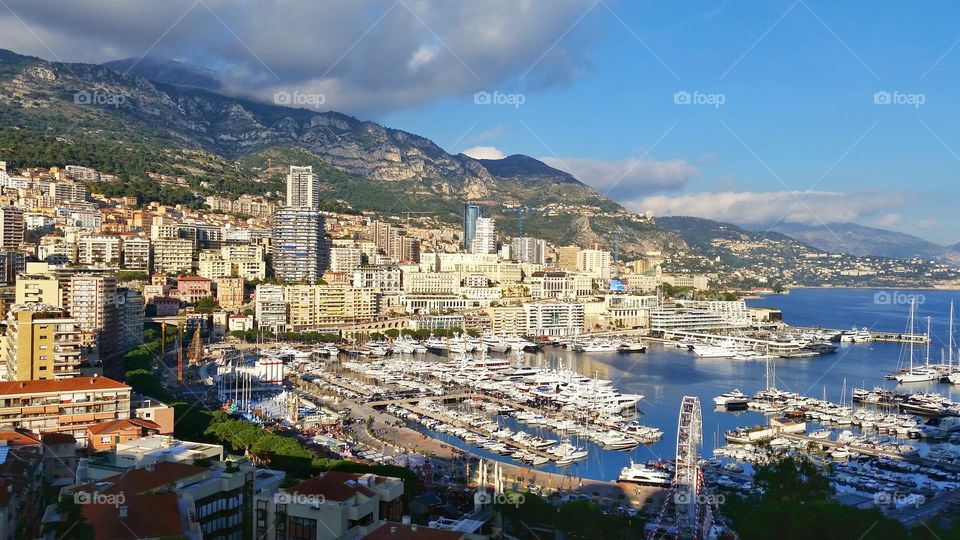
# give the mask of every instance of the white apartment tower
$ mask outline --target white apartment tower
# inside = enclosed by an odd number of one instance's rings
[[[287,176],[287,191],[286,206],[293,207],[309,208],[315,210],[319,209],[320,197],[318,176],[312,172],[312,166],[291,166],[289,174]]]
[[[476,219],[475,232],[475,236],[472,243],[472,253],[477,254],[485,254],[494,253],[496,249],[495,220],[491,218],[480,217]]]

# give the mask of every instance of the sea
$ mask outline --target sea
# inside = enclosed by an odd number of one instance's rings
[[[663,438],[655,444],[640,446],[631,451],[607,451],[586,440],[572,440],[590,451],[587,459],[559,469],[552,463],[539,469],[580,478],[614,480],[630,461],[668,460],[675,457],[680,404],[684,396],[696,396],[701,402],[703,433],[703,457],[712,457],[713,448],[723,445],[723,432],[741,426],[752,426],[767,423],[767,418],[759,412],[746,411],[736,413],[714,410],[713,397],[736,388],[750,395],[766,387],[768,369],[766,360],[700,359],[690,352],[671,345],[649,344],[647,353],[577,353],[564,347],[546,347],[541,353],[527,353],[526,362],[532,365],[569,367],[584,375],[609,380],[624,393],[644,394],[637,411],[637,421],[663,430]],[[746,301],[748,305],[782,309],[784,322],[792,326],[838,329],[866,328],[872,331],[907,332],[911,302],[915,305],[916,332],[926,332],[928,317],[932,339],[928,352],[932,363],[948,357],[950,302],[957,304],[960,328],[960,291],[821,288],[800,288],[781,295],[771,295]],[[886,388],[909,394],[917,391],[938,392],[960,401],[960,387],[934,382],[897,385],[896,381],[884,380],[884,375],[895,371],[908,359],[909,347],[895,343],[870,342],[841,344],[837,353],[810,358],[769,360],[775,371],[775,387],[810,396],[849,404],[853,388]],[[499,456],[468,444],[453,436],[420,428],[432,436],[482,456],[509,462],[509,456]],[[510,417],[498,416],[498,423],[555,439],[563,436],[542,428],[519,425]],[[926,346],[914,346],[914,360],[922,362],[928,353]],[[953,342],[956,349],[960,334],[954,334]]]

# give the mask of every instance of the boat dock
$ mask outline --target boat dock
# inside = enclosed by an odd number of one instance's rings
[[[876,331],[870,330],[870,341],[903,343],[926,344],[929,338],[926,334],[921,334],[905,332],[890,332]],[[845,332],[850,332],[848,330],[792,326],[786,326],[785,330],[804,333],[809,332],[838,335]]]

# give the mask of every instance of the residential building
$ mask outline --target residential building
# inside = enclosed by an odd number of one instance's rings
[[[235,310],[240,308],[243,305],[245,297],[244,292],[244,281],[242,277],[225,277],[216,278],[217,303],[225,309]]]
[[[170,238],[159,238],[152,241],[153,259],[153,268],[154,272],[176,275],[190,274],[194,267],[194,242],[188,239]]]
[[[287,303],[284,299],[284,287],[280,285],[258,284],[255,290],[255,311],[256,323],[258,328],[269,329],[276,332],[286,326],[288,319],[288,312]]]
[[[0,248],[7,250],[17,250],[23,242],[24,238],[25,227],[24,214],[21,208],[9,206],[0,206]]]
[[[6,321],[7,327],[6,332],[2,339],[2,352],[6,373],[4,379],[8,381],[47,380],[74,377],[80,374],[79,367],[82,361],[80,331],[77,321],[69,316],[65,310],[48,304],[15,304],[9,309]]]
[[[363,267],[356,269],[353,273],[352,286],[356,288],[368,288],[375,289],[382,292],[399,292],[402,287],[402,274],[398,266],[378,266],[376,267]]]
[[[87,428],[87,448],[94,452],[115,449],[118,444],[160,433],[160,426],[154,422],[137,418],[129,418],[95,424]]]
[[[118,266],[121,260],[122,242],[119,236],[111,235],[86,235],[80,237],[77,242],[78,250],[78,262],[82,264],[102,266],[106,265],[111,266]]]
[[[479,217],[475,223],[475,236],[471,245],[471,253],[480,254],[496,253],[496,243],[495,220],[491,218]]]
[[[607,279],[610,277],[612,257],[609,251],[594,249],[580,250],[577,254],[577,259],[576,270],[589,275],[594,278],[603,279]]]
[[[328,265],[328,253],[324,237],[324,217],[318,211],[306,208],[282,208],[273,217],[273,267],[277,278],[289,283],[315,283],[319,281]]]
[[[76,377],[56,380],[41,380],[0,382],[0,426],[25,429],[36,432],[58,432],[72,435],[79,441],[85,444],[87,428],[99,422],[129,418],[131,389],[127,385],[105,377]]]
[[[15,283],[17,275],[25,271],[26,263],[26,257],[24,253],[13,251],[0,250],[0,286],[9,286]]]
[[[526,323],[525,335],[536,336],[565,337],[578,335],[584,333],[584,305],[571,303],[537,303],[533,304],[527,303],[523,307]]]
[[[81,341],[88,346],[96,345],[100,360],[107,365],[119,351],[119,319],[117,305],[117,281],[115,275],[99,275],[88,273],[77,273],[69,278],[69,290],[66,296],[69,300],[69,304],[65,306],[76,320],[81,331]]]
[[[286,206],[290,207],[303,208],[315,210],[319,210],[320,197],[319,180],[318,176],[312,172],[312,166],[291,166],[287,178]]]
[[[334,272],[352,272],[362,264],[362,254],[360,249],[352,247],[332,247],[330,250],[330,267],[329,271]]]
[[[402,518],[402,507],[403,483],[399,478],[337,471],[330,471],[291,487],[258,494],[255,500],[255,537],[264,540],[332,540],[344,538],[360,538],[381,528],[391,526],[385,520],[397,521]]]
[[[117,288],[117,303],[119,327],[119,344],[122,351],[127,351],[136,347],[143,343],[145,300],[143,295],[134,289],[124,288]]]
[[[521,263],[544,264],[546,256],[546,242],[540,239],[527,237],[517,237],[512,240],[511,245],[511,256],[514,261]]]
[[[141,270],[147,272],[151,271],[151,242],[149,238],[139,237],[124,238],[123,245],[123,267],[128,270]]]
[[[203,298],[208,298],[213,296],[212,280],[203,277],[195,276],[181,276],[177,278],[177,285],[174,296],[180,299],[180,301],[189,304],[193,304]]]

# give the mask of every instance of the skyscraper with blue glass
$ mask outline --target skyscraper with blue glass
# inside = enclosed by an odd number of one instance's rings
[[[476,225],[477,221],[481,216],[481,211],[479,206],[476,205],[464,204],[463,221],[463,246],[464,250],[469,251],[476,236]]]

